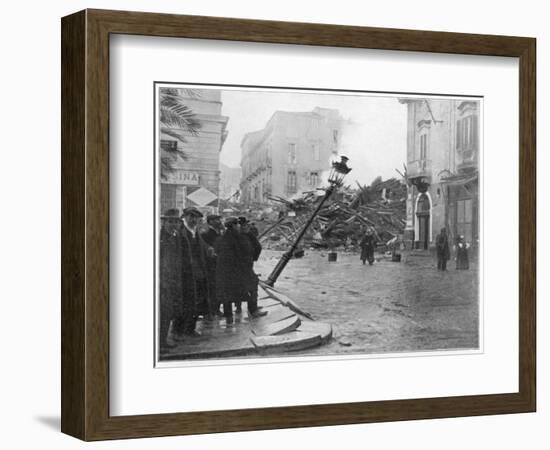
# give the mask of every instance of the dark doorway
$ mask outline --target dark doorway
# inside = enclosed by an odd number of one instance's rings
[[[416,214],[418,222],[418,238],[417,248],[427,250],[429,246],[430,230],[430,202],[428,196],[423,192],[418,200],[417,207],[417,212]]]

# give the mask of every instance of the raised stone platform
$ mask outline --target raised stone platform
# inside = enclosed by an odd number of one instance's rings
[[[296,304],[285,295],[274,290],[260,288],[258,305],[269,313],[265,316],[250,319],[246,311],[235,316],[235,323],[231,326],[227,326],[223,318],[210,322],[200,320],[196,329],[201,333],[200,337],[190,338],[182,342],[174,342],[176,347],[161,354],[160,361],[175,361],[180,360],[249,357],[284,354],[288,352],[299,351],[321,345],[329,341],[332,336],[332,327],[328,324],[314,321],[307,317],[307,313],[301,314]]]

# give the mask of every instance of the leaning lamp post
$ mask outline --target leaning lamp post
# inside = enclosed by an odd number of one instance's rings
[[[278,278],[290,260],[296,248],[320,210],[328,199],[338,188],[342,186],[344,178],[351,170],[351,168],[347,166],[348,158],[342,155],[340,161],[333,161],[328,180],[329,184],[328,188],[325,190],[325,194],[308,220],[304,225],[300,232],[291,246],[283,255],[269,276],[265,284],[270,287],[273,287]]]

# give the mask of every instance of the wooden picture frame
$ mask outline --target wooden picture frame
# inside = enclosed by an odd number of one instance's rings
[[[62,410],[62,432],[86,440],[97,440],[284,428],[526,412],[535,411],[536,403],[536,146],[535,104],[536,40],[531,38],[296,23],[100,10],[86,10],[62,18]],[[519,58],[519,133],[520,198],[519,209],[519,392],[502,394],[280,407],[253,409],[130,416],[109,416],[109,35],[118,33],[138,35],[375,49],[513,57]]]

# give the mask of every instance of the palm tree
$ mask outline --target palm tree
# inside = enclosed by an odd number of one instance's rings
[[[187,136],[191,135],[196,136],[201,128],[201,123],[194,112],[185,103],[185,97],[196,98],[200,98],[200,92],[196,90],[192,89],[161,88],[160,93],[160,126],[163,133],[171,137],[184,144],[187,143]],[[162,149],[161,154],[161,178],[166,178],[166,173],[173,171],[172,163],[179,157],[185,160],[186,154],[177,146]]]

